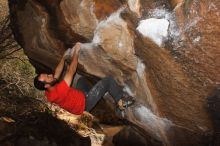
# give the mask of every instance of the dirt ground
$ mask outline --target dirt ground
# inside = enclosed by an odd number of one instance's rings
[[[97,146],[113,146],[112,141],[113,136],[123,128],[123,126],[116,126],[106,125],[100,124],[96,118],[90,114],[85,112],[82,116],[75,116],[65,111],[54,105],[45,103],[45,102],[34,98],[26,97],[0,97],[0,145],[5,146],[66,146],[90,146],[88,145]]]
[[[54,116],[52,114],[45,104],[40,101],[26,97],[23,98],[0,98],[0,145],[5,146],[31,146],[29,145],[36,146],[60,146],[58,145],[73,146],[90,145],[91,141],[89,137],[84,138],[75,132],[71,126],[67,124],[67,122],[60,120]]]

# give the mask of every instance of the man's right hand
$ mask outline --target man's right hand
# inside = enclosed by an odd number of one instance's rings
[[[68,48],[64,53],[63,57],[70,56],[71,56],[71,50],[72,52],[71,48]]]

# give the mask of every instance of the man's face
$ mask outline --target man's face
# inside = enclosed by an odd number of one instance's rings
[[[53,74],[40,74],[39,78],[37,79],[40,81],[48,83],[52,83],[54,80]]]

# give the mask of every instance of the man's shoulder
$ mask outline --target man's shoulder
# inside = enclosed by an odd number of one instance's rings
[[[65,91],[70,89],[72,87],[69,87],[67,83],[66,84],[65,80],[62,80],[56,84],[55,87],[56,90],[61,90],[61,91],[65,90]]]

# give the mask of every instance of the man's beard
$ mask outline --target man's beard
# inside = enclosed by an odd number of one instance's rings
[[[57,81],[59,80],[55,79],[51,82],[47,84],[50,84],[50,86],[53,86],[59,82]]]

